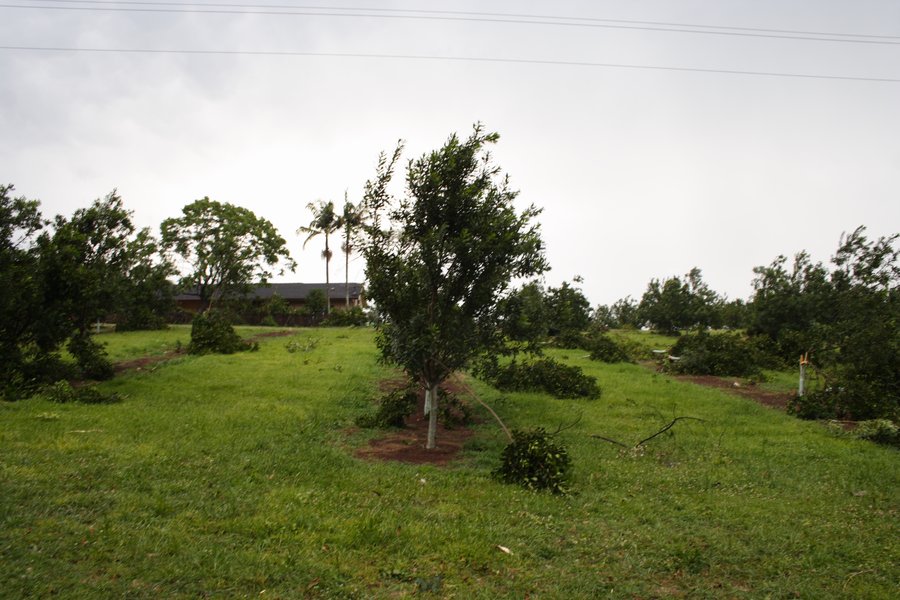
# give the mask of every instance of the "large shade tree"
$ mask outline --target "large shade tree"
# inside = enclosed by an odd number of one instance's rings
[[[410,162],[406,171],[407,195],[397,199],[387,189],[402,148],[401,143],[391,158],[382,154],[375,179],[367,183],[363,206],[369,215],[360,247],[365,260],[369,296],[379,309],[384,322],[379,326],[379,346],[384,356],[400,365],[425,388],[429,427],[426,448],[435,448],[438,387],[451,373],[466,366],[472,358],[496,341],[499,335],[498,302],[514,277],[529,277],[547,270],[539,228],[533,221],[540,211],[532,206],[519,213],[512,204],[518,192],[511,190],[507,179],[493,163],[485,147],[499,140],[497,133],[487,133],[477,124],[469,138],[462,140],[453,134],[441,148]]]
[[[285,241],[271,222],[256,215],[249,209],[227,203],[221,203],[205,197],[183,207],[181,217],[165,219],[161,224],[162,242],[165,249],[180,256],[186,268],[181,281],[184,288],[196,291],[203,305],[208,308],[220,299],[244,293],[252,283],[264,283],[276,273],[283,273],[285,267],[291,270],[295,268]]]

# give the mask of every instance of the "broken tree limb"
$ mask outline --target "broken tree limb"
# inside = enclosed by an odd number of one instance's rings
[[[630,448],[629,446],[613,439],[602,436],[593,433],[590,437],[600,439],[620,446],[624,448]]]
[[[679,420],[694,420],[702,422],[706,422],[704,419],[688,416],[679,416],[664,427],[652,435],[639,441],[633,446],[629,446],[619,441],[596,434],[592,434],[590,437],[603,440],[625,448],[637,448],[639,447],[672,428]]]
[[[578,424],[582,420],[583,413],[580,413],[578,417],[573,422],[568,425],[564,426],[561,423],[554,432],[550,434],[551,437],[556,435],[564,431],[572,428]]]
[[[662,429],[654,434],[637,443],[636,446],[640,446],[649,441],[668,430],[675,425],[675,423],[681,420],[687,419],[691,420],[695,420],[703,422],[704,420],[699,418],[687,416],[681,416],[676,418]]]

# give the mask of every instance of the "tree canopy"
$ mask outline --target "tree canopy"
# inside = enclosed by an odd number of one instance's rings
[[[202,302],[208,306],[218,300],[244,292],[250,284],[257,282],[265,283],[275,272],[275,267],[283,261],[289,270],[296,268],[284,240],[271,222],[254,214],[251,210],[230,204],[217,202],[205,197],[184,206],[181,217],[165,219],[161,224],[162,242],[165,249],[180,256],[187,266],[187,272],[182,278],[182,287],[197,291]],[[283,274],[283,268],[276,272]]]
[[[514,277],[529,277],[547,269],[538,225],[532,222],[540,211],[532,206],[519,213],[513,205],[516,194],[484,148],[500,139],[496,133],[485,133],[478,124],[465,141],[452,134],[443,147],[408,163],[406,171],[407,194],[397,200],[386,190],[403,147],[399,144],[391,159],[382,154],[375,178],[367,183],[363,207],[370,216],[362,237],[361,249],[366,261],[368,294],[382,315],[378,344],[384,356],[400,365],[425,387],[430,420],[427,448],[435,447],[437,386],[498,338],[498,301]]]
[[[683,280],[677,276],[662,280],[652,278],[637,310],[641,320],[650,323],[655,329],[667,333],[676,333],[681,329],[695,327],[704,327],[717,324],[718,312],[717,306],[719,302],[717,295],[703,282],[701,270],[695,267],[685,275]]]

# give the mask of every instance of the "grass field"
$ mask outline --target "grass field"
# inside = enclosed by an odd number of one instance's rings
[[[596,401],[557,400],[540,394],[500,393],[475,380],[470,385],[513,427],[555,427],[581,420],[557,436],[568,447],[574,463],[572,494],[557,497],[499,484],[490,477],[506,439],[486,416],[458,462],[449,467],[367,462],[352,456],[374,433],[353,429],[354,418],[369,410],[379,380],[393,373],[378,363],[371,331],[364,329],[295,330],[292,337],[262,337],[260,351],[229,356],[180,356],[147,369],[124,373],[101,387],[125,396],[115,405],[58,405],[38,398],[0,406],[0,597],[133,598],[390,598],[415,596],[457,598],[894,598],[900,579],[897,517],[900,504],[900,455],[894,450],[837,435],[822,427],[720,392],[673,380],[636,365],[606,365],[588,361],[580,351],[550,351],[597,376],[605,393]],[[102,334],[116,361],[165,351],[187,342],[187,330],[175,328],[162,333]],[[633,444],[682,414],[704,421],[683,421],[636,452],[589,437],[595,433]],[[285,350],[292,339],[302,351]]]

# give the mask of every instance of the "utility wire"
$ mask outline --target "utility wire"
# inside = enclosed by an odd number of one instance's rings
[[[515,18],[499,18],[400,14],[379,14],[298,10],[180,9],[174,8],[141,8],[101,6],[45,6],[0,4],[0,8],[16,9],[94,12],[168,13],[284,16],[314,16],[327,17],[389,19],[495,23],[590,28],[654,31],[726,36],[845,43],[880,45],[900,45],[900,41],[887,41],[895,38],[879,39],[843,39],[835,37],[817,37],[810,35],[787,35],[741,31],[723,31],[688,29],[677,27],[665,27],[577,22],[549,21]]]
[[[22,46],[0,45],[0,50],[24,51],[101,53],[209,55],[242,56],[320,57],[435,61],[541,65],[666,71],[790,78],[891,83],[900,83],[899,78],[886,78],[795,73],[702,68],[592,62],[530,59],[398,54],[278,51],[216,50],[95,48]]]
[[[211,3],[117,0],[21,0],[19,1],[80,4],[127,5],[193,7],[213,7],[263,9],[332,10],[347,11],[360,11],[394,13],[410,13],[448,15],[458,15],[560,20],[605,23],[614,23],[714,29],[724,29],[770,33],[784,33],[801,35],[895,39],[900,39],[898,36],[795,30],[713,25],[656,21],[648,21],[552,15],[445,10],[323,6],[307,5]]]

